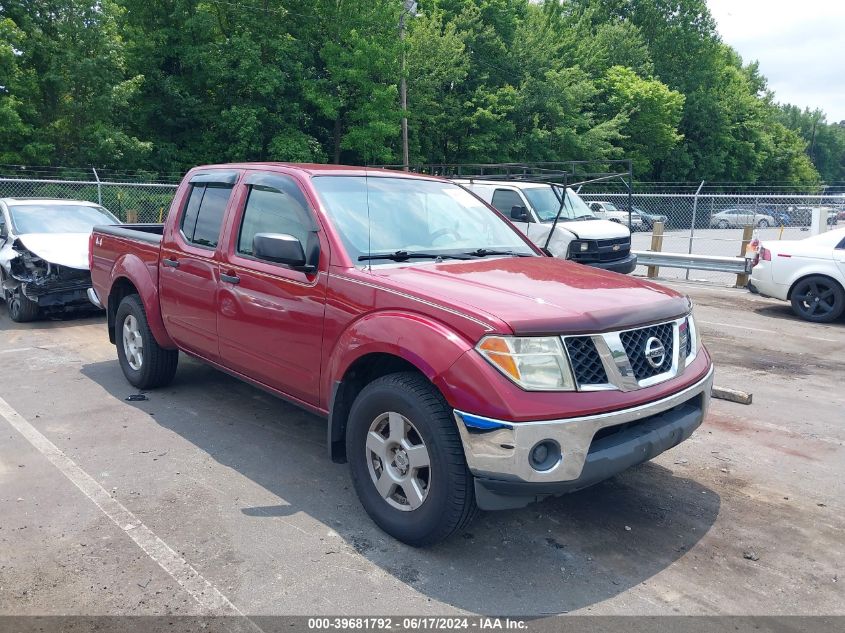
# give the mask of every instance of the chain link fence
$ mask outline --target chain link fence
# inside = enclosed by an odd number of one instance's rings
[[[749,225],[754,226],[754,237],[764,240],[787,240],[802,239],[809,236],[814,209],[826,209],[828,228],[845,227],[845,194],[823,195],[750,194],[634,193],[631,198],[633,210],[642,222],[634,225],[632,244],[634,250],[650,250],[653,224],[658,219],[664,222],[663,252],[688,253],[703,255],[740,256],[742,248],[743,227]],[[628,211],[628,195],[624,193],[580,193],[594,211],[613,210]],[[736,276],[730,273],[664,268],[660,269],[660,277],[696,279],[729,284],[736,280]],[[645,274],[645,266],[640,266],[634,274]]]
[[[811,195],[778,193],[729,194],[717,193],[635,193],[631,196],[633,211],[641,218],[641,223],[633,228],[633,250],[650,250],[653,222],[659,220],[664,221],[663,252],[709,255],[739,256],[742,246],[743,227],[749,224],[754,227],[754,236],[762,240],[801,239],[808,236],[814,209],[826,209],[829,227],[845,226],[845,193]],[[0,177],[0,197],[37,197],[85,200],[100,203],[124,222],[161,222],[167,213],[177,185],[172,183],[163,183],[47,178]],[[580,194],[590,206],[598,209],[628,211],[628,193],[617,192],[592,192]],[[664,268],[660,269],[660,277],[695,279],[730,284],[736,279],[731,273]],[[635,274],[645,274],[646,266],[639,266]]]
[[[101,204],[118,217],[122,222],[161,222],[166,215],[178,185],[165,183],[111,182],[91,180],[0,178],[0,198],[17,197],[28,197],[84,200]]]

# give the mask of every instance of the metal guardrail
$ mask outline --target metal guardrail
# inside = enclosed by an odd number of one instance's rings
[[[638,257],[638,264],[649,266],[702,270],[731,273],[739,275],[751,273],[752,259],[739,257],[704,255],[648,251],[631,251]]]

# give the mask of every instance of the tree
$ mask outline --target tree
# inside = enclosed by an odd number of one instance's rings
[[[63,0],[48,6],[19,0],[7,0],[0,16],[17,61],[6,64],[12,75],[5,97],[6,111],[13,107],[17,113],[19,122],[12,116],[10,120],[18,135],[20,157],[37,162],[69,165],[92,164],[139,166],[152,147],[149,143],[124,131],[124,119],[129,101],[143,83],[143,75],[127,75],[123,45],[118,26],[121,8],[110,0],[103,0],[95,4],[77,0]]]
[[[32,103],[27,94],[28,77],[20,66],[18,59],[25,35],[10,18],[0,18],[0,163],[25,163],[33,160],[37,161],[41,158],[37,149],[27,145],[33,134],[33,126],[23,120],[28,117],[25,108]]]
[[[632,159],[635,173],[651,173],[654,163],[667,157],[683,137],[677,130],[683,111],[684,97],[681,93],[672,90],[658,80],[641,78],[632,69],[614,65],[606,73],[602,83],[606,109],[625,118],[620,128],[621,138],[618,144],[622,149],[625,157]]]
[[[313,5],[318,33],[313,41],[319,42],[314,67],[305,90],[306,98],[332,127],[332,159],[339,163],[345,152],[348,157],[366,162],[390,162],[396,158],[401,115],[398,102],[399,58],[400,49],[398,27],[401,3],[388,0],[372,0],[362,3],[345,0],[317,0]]]

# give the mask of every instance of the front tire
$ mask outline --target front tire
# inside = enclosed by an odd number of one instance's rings
[[[841,286],[831,278],[821,275],[813,275],[799,281],[794,287],[790,296],[793,311],[801,318],[812,322],[825,323],[834,321],[840,317],[845,309],[845,292]]]
[[[729,228],[729,224],[728,222],[724,220],[720,220],[717,224],[717,228],[724,229],[725,229]]]
[[[9,315],[12,321],[19,323],[24,323],[33,321],[37,319],[39,315],[39,305],[25,296],[21,288],[17,287],[15,290],[3,291]]]
[[[757,226],[760,228],[768,228],[769,226],[769,224],[767,220],[762,219],[762,220],[759,221]]]
[[[158,345],[149,327],[143,305],[138,295],[130,295],[123,298],[118,307],[115,318],[115,338],[120,366],[127,380],[134,386],[140,389],[148,389],[165,386],[171,382],[176,372],[178,361],[178,351],[165,349]]]
[[[357,397],[350,411],[346,439],[346,452],[355,489],[365,510],[380,528],[398,540],[416,547],[431,545],[445,539],[468,524],[477,513],[473,478],[467,467],[460,438],[450,408],[438,390],[422,376],[413,372],[404,372],[384,376],[367,385]]]

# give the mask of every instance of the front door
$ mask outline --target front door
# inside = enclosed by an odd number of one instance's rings
[[[322,340],[328,264],[327,244],[323,240],[315,216],[303,192],[293,177],[277,173],[249,172],[238,195],[238,208],[232,219],[229,232],[230,237],[222,254],[220,294],[217,323],[222,361],[229,368],[252,377],[270,387],[313,405],[318,403]],[[305,272],[256,257],[253,247],[253,238],[258,233],[286,234],[296,237],[317,264],[317,271]]]
[[[185,350],[214,361],[219,360],[217,332],[218,246],[224,220],[238,172],[220,171],[194,176],[176,222],[163,237],[159,267],[160,304],[167,332],[176,343]]]

